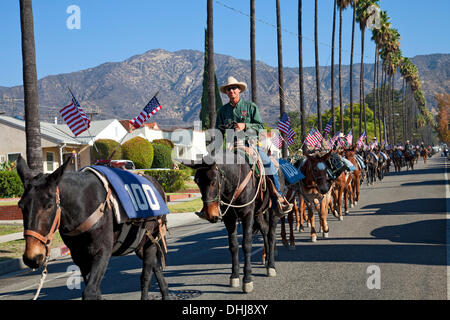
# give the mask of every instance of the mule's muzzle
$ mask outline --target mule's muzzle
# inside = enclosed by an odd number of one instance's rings
[[[23,260],[24,264],[33,269],[37,269],[43,265],[44,263],[47,252],[47,248],[39,241],[33,238],[26,237],[26,244],[25,251],[23,255]]]
[[[195,214],[201,218],[206,220],[212,223],[216,223],[220,221],[221,219],[220,211],[219,206],[217,203],[213,202],[211,203],[204,203],[202,210],[199,212],[195,212]]]

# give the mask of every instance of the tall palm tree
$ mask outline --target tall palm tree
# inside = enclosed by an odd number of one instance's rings
[[[213,0],[207,0],[207,27],[208,55],[208,74],[210,75],[208,78],[208,97],[209,109],[210,127],[211,129],[215,127],[216,113],[215,88],[215,84],[213,75],[215,74],[214,57],[213,32]]]
[[[333,135],[336,131],[335,120],[335,107],[334,98],[335,82],[334,69],[335,71],[334,65],[335,65],[334,61],[335,55],[335,37],[336,17],[336,13],[337,1],[339,0],[334,0],[333,11],[332,35],[332,41],[331,62],[331,104],[332,126],[332,131]]]
[[[36,62],[33,15],[32,0],[20,0],[21,41],[22,45],[23,79],[24,96],[25,118],[26,146],[26,154],[28,165],[35,174],[43,172],[40,127],[40,117],[38,96]]]
[[[354,118],[353,97],[353,69],[354,47],[354,37],[355,33],[356,17],[356,9],[358,2],[358,0],[351,0],[351,4],[353,9],[352,28],[351,52],[350,57],[350,67],[349,74],[350,90],[350,98],[349,96],[350,104],[350,128],[353,133],[354,125]]]
[[[361,135],[362,129],[362,119],[364,115],[364,128],[367,133],[367,122],[365,105],[364,88],[364,51],[365,33],[367,21],[374,12],[368,9],[373,5],[377,4],[378,0],[359,0],[357,6],[356,19],[359,23],[361,32],[361,54],[360,77],[360,108],[359,131],[359,135]],[[367,143],[367,136],[366,141]]]
[[[255,45],[255,0],[250,0],[250,45],[251,67],[251,90],[252,100],[256,105],[257,103],[257,95],[256,72],[256,68]]]
[[[280,0],[276,0],[276,4],[277,26],[277,38],[278,60],[278,80],[279,90],[280,112],[280,119],[285,111],[284,94],[284,80],[283,73],[282,50],[281,26]],[[283,140],[282,151],[282,157],[287,159],[287,146]]]
[[[298,36],[299,58],[299,76],[300,102],[300,106],[301,138],[303,142],[306,137],[306,118],[305,109],[304,90],[303,67],[303,55],[302,48],[303,50],[302,39],[302,0],[298,0]],[[303,151],[306,152],[306,144],[303,144]]]
[[[321,96],[320,91],[320,82],[319,61],[318,40],[318,0],[315,0],[315,32],[314,30],[315,38],[315,60],[316,80],[317,102],[317,116],[318,120],[317,121],[318,129],[321,133],[322,129],[321,108],[320,97]]]
[[[344,10],[351,4],[351,0],[337,0],[337,4],[339,8],[339,95],[340,117],[340,126],[341,132],[344,132],[344,110],[342,86],[342,25],[343,17],[342,19],[343,10]]]

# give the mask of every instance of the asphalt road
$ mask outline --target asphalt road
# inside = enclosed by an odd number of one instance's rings
[[[179,227],[170,228],[168,238],[169,255],[165,272],[171,294],[174,298],[188,301],[197,300],[276,300],[333,300],[337,299],[352,300],[370,299],[381,300],[409,300],[448,299],[447,236],[447,213],[450,194],[447,173],[449,164],[436,155],[425,164],[420,160],[413,172],[391,173],[373,186],[363,185],[359,204],[341,221],[332,216],[328,217],[330,231],[328,239],[319,238],[315,244],[310,241],[309,228],[303,233],[296,232],[296,250],[291,251],[283,247],[278,240],[277,276],[273,278],[266,277],[266,270],[261,261],[262,242],[260,236],[255,239],[253,249],[254,292],[244,295],[239,288],[229,288],[229,277],[231,270],[231,262],[225,229],[223,223],[211,224],[196,218]],[[102,291],[104,299],[135,300],[140,298],[139,282],[141,263],[135,255],[112,258],[102,283]],[[39,300],[60,300],[79,299],[84,285],[79,280],[69,256],[50,263],[48,268],[49,272]],[[0,300],[28,300],[32,298],[39,282],[40,272],[22,271],[0,277]],[[154,299],[160,299],[158,286],[153,278],[150,296]]]

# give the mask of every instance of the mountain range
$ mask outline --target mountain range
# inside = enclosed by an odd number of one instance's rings
[[[70,95],[66,87],[71,89],[85,111],[92,114],[94,120],[114,118],[121,119],[131,119],[138,115],[142,109],[155,93],[159,92],[158,99],[163,108],[151,120],[167,126],[176,126],[191,125],[198,117],[201,105],[204,53],[200,51],[186,50],[171,52],[161,49],[153,49],[142,54],[133,56],[121,62],[108,62],[95,67],[70,73],[46,76],[38,81],[39,102],[41,106],[41,120],[54,122],[55,117],[62,121],[57,110],[70,103]],[[417,65],[422,83],[422,88],[427,100],[427,107],[435,113],[436,109],[435,93],[450,92],[450,54],[433,54],[413,57],[412,62]],[[278,76],[277,68],[258,61],[256,66],[257,80],[258,103],[263,121],[272,125],[276,123],[279,117]],[[233,76],[240,81],[245,81],[250,87],[250,61],[237,59],[227,55],[215,54],[215,64],[218,84],[224,83],[228,76]],[[23,86],[14,87],[0,87],[0,110],[11,116],[23,116]],[[299,83],[298,68],[284,68],[285,103],[287,111],[299,111]],[[304,73],[306,111],[310,114],[316,113],[315,67],[305,67]],[[331,93],[331,66],[321,66],[320,70],[321,80],[321,104],[323,109],[330,109]],[[365,64],[364,85],[366,95],[373,89],[374,64]],[[349,103],[349,65],[342,65],[343,103]],[[354,103],[359,103],[359,84],[360,64],[355,64],[353,69],[354,93]],[[335,65],[335,104],[339,104],[338,81],[338,65]],[[395,89],[401,89],[402,81],[398,75],[395,81]],[[248,89],[243,95],[243,99],[250,100],[250,93]],[[222,95],[223,102],[227,103],[227,97]]]

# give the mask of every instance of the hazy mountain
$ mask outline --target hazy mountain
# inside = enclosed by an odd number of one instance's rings
[[[97,120],[110,118],[129,119],[138,115],[141,110],[152,96],[159,90],[158,98],[163,108],[153,119],[163,125],[178,125],[189,124],[198,119],[202,89],[203,64],[204,58],[203,51],[185,50],[170,52],[160,49],[153,49],[141,55],[136,55],[122,62],[100,64],[96,67],[71,73],[48,76],[39,80],[38,85],[42,121],[52,121],[56,115],[61,122],[58,110],[70,102],[70,96],[66,87],[70,87],[86,112],[100,112],[92,117]],[[418,67],[429,109],[434,109],[436,105],[434,93],[450,92],[450,54],[434,54],[432,55],[417,56],[411,59]],[[277,69],[258,61],[257,66],[258,94],[258,103],[264,121],[273,124],[279,119],[279,107]],[[215,54],[216,71],[219,85],[225,82],[226,78],[231,75],[250,86],[250,60],[237,60],[230,56]],[[23,90],[21,86],[11,87],[0,87],[0,111],[5,111],[6,115],[23,115],[23,100],[10,101],[10,98],[23,99]],[[286,107],[288,111],[299,110],[299,89],[298,68],[284,68]],[[315,67],[304,68],[305,93],[308,113],[316,113]],[[330,67],[321,67],[321,79],[322,109],[330,109],[330,87]],[[369,93],[373,86],[373,64],[366,64],[365,69],[365,94]],[[343,88],[344,104],[349,102],[349,65],[343,67]],[[354,103],[359,102],[359,84],[360,64],[355,64],[354,69]],[[335,101],[339,103],[337,74],[339,66],[335,65],[336,82]],[[401,80],[397,77],[396,88],[401,88]],[[247,90],[243,97],[248,100],[251,94]],[[223,95],[224,103],[228,99]]]

